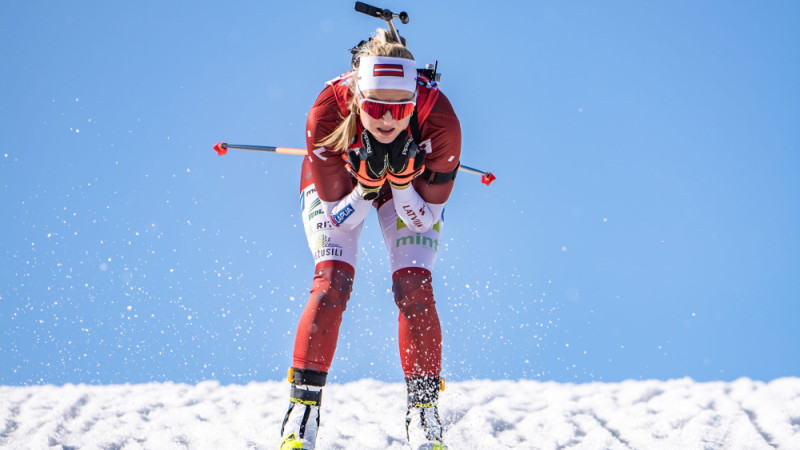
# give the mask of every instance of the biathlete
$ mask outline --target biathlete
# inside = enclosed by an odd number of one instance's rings
[[[394,299],[399,311],[399,350],[408,392],[407,435],[412,448],[445,449],[438,409],[438,394],[441,388],[442,333],[433,293],[432,275],[443,228],[443,210],[454,185],[460,157],[461,131],[457,115],[436,82],[418,73],[412,53],[387,30],[379,29],[374,36],[354,50],[353,70],[328,82],[309,112],[306,130],[307,156],[302,164],[300,189],[303,224],[316,267],[310,295],[297,328],[291,373],[290,405],[281,428],[282,449],[313,449],[319,428],[322,392],[336,349],[340,325],[351,293],[357,260],[358,238],[368,211],[375,207],[390,258]]]

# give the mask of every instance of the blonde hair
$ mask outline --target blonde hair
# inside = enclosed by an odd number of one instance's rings
[[[358,99],[356,91],[357,73],[349,81],[351,96],[348,106],[348,114],[342,117],[342,121],[329,135],[314,145],[328,148],[333,151],[346,151],[354,138],[357,128],[359,110]],[[401,36],[402,44],[396,41],[389,30],[379,28],[368,42],[361,46],[355,58],[371,56],[387,56],[404,58],[414,60],[413,54],[405,47],[405,40]]]

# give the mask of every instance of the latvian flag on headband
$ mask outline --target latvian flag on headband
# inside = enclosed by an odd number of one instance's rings
[[[403,65],[398,64],[375,64],[373,68],[373,76],[377,77],[386,76],[400,77],[404,77]]]
[[[415,61],[408,59],[398,57],[376,56],[365,56],[360,58],[357,81],[359,90],[362,92],[374,89],[396,89],[405,90],[411,92],[416,92],[417,84],[416,80],[417,76]]]

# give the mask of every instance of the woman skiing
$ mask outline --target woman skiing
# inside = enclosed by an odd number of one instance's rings
[[[298,325],[289,380],[291,384],[290,405],[282,426],[282,449],[313,449],[319,427],[322,390],[335,353],[341,320],[351,293],[357,258],[358,240],[364,219],[375,206],[390,259],[394,298],[399,310],[399,351],[408,391],[407,434],[412,448],[445,449],[437,406],[438,393],[444,382],[440,379],[442,338],[431,282],[443,224],[442,214],[459,166],[461,139],[460,124],[448,99],[440,92],[436,82],[418,74],[412,53],[387,30],[379,29],[373,38],[354,49],[353,70],[327,83],[309,112],[306,134],[308,155],[302,165],[300,188],[303,224],[315,263],[315,272],[308,302]]]

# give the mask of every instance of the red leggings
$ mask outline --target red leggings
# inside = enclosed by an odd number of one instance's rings
[[[324,261],[317,264],[310,296],[299,323],[297,331],[293,359],[293,368],[328,372],[335,353],[342,316],[350,296],[354,273],[353,267],[346,263],[338,261]],[[419,376],[439,376],[441,368],[441,329],[432,289],[430,270],[419,268],[407,268],[396,271],[392,276],[394,297],[399,310],[399,347],[402,367],[406,377]]]

